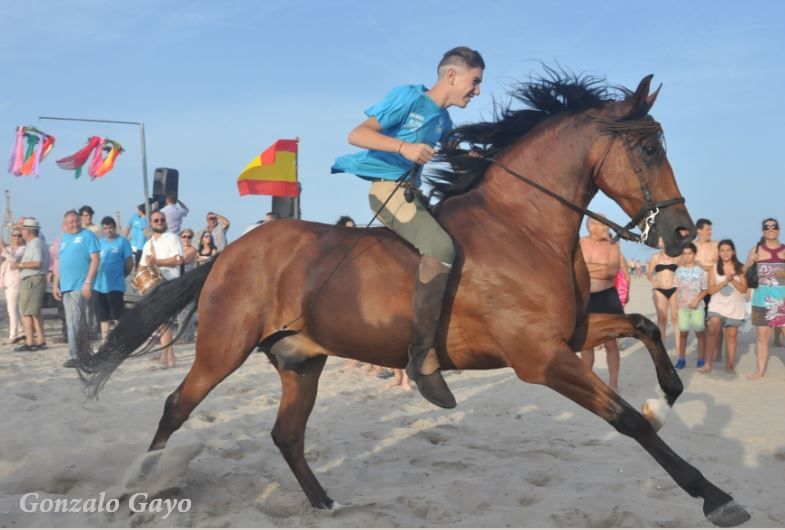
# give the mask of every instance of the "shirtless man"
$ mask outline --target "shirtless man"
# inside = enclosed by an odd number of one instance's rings
[[[718,241],[711,239],[712,235],[712,222],[704,218],[699,218],[695,223],[697,234],[694,244],[697,248],[697,252],[695,256],[695,263],[704,269],[708,276],[712,268],[716,268],[716,265],[719,259],[718,248]],[[714,361],[721,361],[722,357],[723,343],[723,334],[719,335]],[[707,308],[712,295],[707,294],[704,298],[704,307]]]
[[[587,311],[593,313],[623,314],[623,308],[613,282],[621,269],[629,281],[626,271],[625,261],[618,246],[612,242],[609,233],[608,227],[590,218],[586,223],[589,235],[580,239],[581,250],[589,272],[591,282],[590,289],[591,294]],[[618,383],[620,364],[620,354],[617,340],[613,339],[604,343],[607,356],[607,362],[609,373],[609,385],[614,391],[618,391]],[[594,363],[594,349],[581,351],[581,358],[588,366],[592,367]]]
[[[701,266],[708,275],[710,269],[716,265],[719,259],[718,250],[718,241],[712,240],[712,222],[704,218],[699,218],[696,223],[697,236],[694,242],[698,250],[695,256],[695,261],[697,265]]]

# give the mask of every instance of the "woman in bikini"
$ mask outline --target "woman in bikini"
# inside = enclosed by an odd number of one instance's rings
[[[206,230],[201,234],[200,238],[196,260],[197,264],[200,265],[213,259],[218,252],[218,250],[214,242],[213,237],[211,232]]]
[[[665,341],[667,324],[670,319],[674,335],[677,351],[679,347],[680,335],[678,328],[678,309],[677,300],[674,295],[676,291],[675,282],[675,273],[678,267],[678,260],[667,255],[661,250],[651,257],[648,267],[647,277],[653,286],[653,299],[657,314],[657,320],[663,342]],[[663,249],[663,243],[660,237],[659,248]]]
[[[738,260],[734,243],[730,239],[720,240],[718,246],[719,260],[716,266],[711,268],[709,272],[709,287],[708,292],[711,296],[707,311],[707,324],[708,332],[705,356],[705,366],[699,369],[699,373],[707,373],[711,371],[714,354],[718,344],[720,334],[724,331],[724,335],[727,355],[726,360],[726,372],[730,374],[735,373],[734,367],[737,345],[738,329],[744,325],[744,309],[747,286],[742,263]]]
[[[779,240],[780,227],[777,219],[769,218],[762,222],[763,237],[760,243],[750,251],[746,267],[755,266],[757,270],[759,283],[752,296],[752,305],[751,320],[756,329],[757,370],[746,377],[753,379],[764,377],[769,353],[769,343],[773,330],[785,326],[785,246]]]

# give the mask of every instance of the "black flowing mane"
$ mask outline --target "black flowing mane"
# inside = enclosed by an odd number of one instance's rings
[[[471,156],[463,144],[468,144],[470,150],[485,157],[494,157],[548,118],[567,113],[574,114],[599,107],[607,102],[617,100],[629,95],[630,91],[622,87],[608,85],[603,78],[544,67],[546,74],[515,85],[510,92],[511,98],[525,104],[527,108],[512,110],[512,102],[505,106],[494,106],[494,121],[467,124],[454,129],[443,137],[441,151],[435,162],[449,162],[451,169],[428,170],[423,178],[433,187],[432,194],[442,199],[467,192],[477,184],[491,162],[479,157]]]

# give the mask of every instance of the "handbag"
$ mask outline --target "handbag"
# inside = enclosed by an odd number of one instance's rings
[[[748,288],[758,288],[759,284],[758,272],[757,267],[757,262],[753,261],[749,268],[746,270],[745,276],[747,283]],[[760,243],[756,247],[756,255],[758,252],[760,247]]]

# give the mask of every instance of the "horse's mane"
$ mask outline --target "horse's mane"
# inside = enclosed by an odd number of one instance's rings
[[[486,157],[492,157],[499,153],[547,119],[567,113],[574,114],[599,107],[606,102],[622,98],[630,93],[627,89],[607,84],[604,78],[558,70],[544,66],[545,75],[531,77],[529,81],[515,84],[509,94],[512,99],[525,104],[526,108],[514,110],[511,102],[506,105],[494,105],[494,115],[492,121],[467,124],[451,130],[442,140],[442,149],[435,161],[449,163],[451,169],[428,170],[424,176],[425,180],[433,186],[433,194],[442,199],[467,192],[477,184],[490,164],[486,159],[469,155],[463,144],[468,144],[471,150]]]

